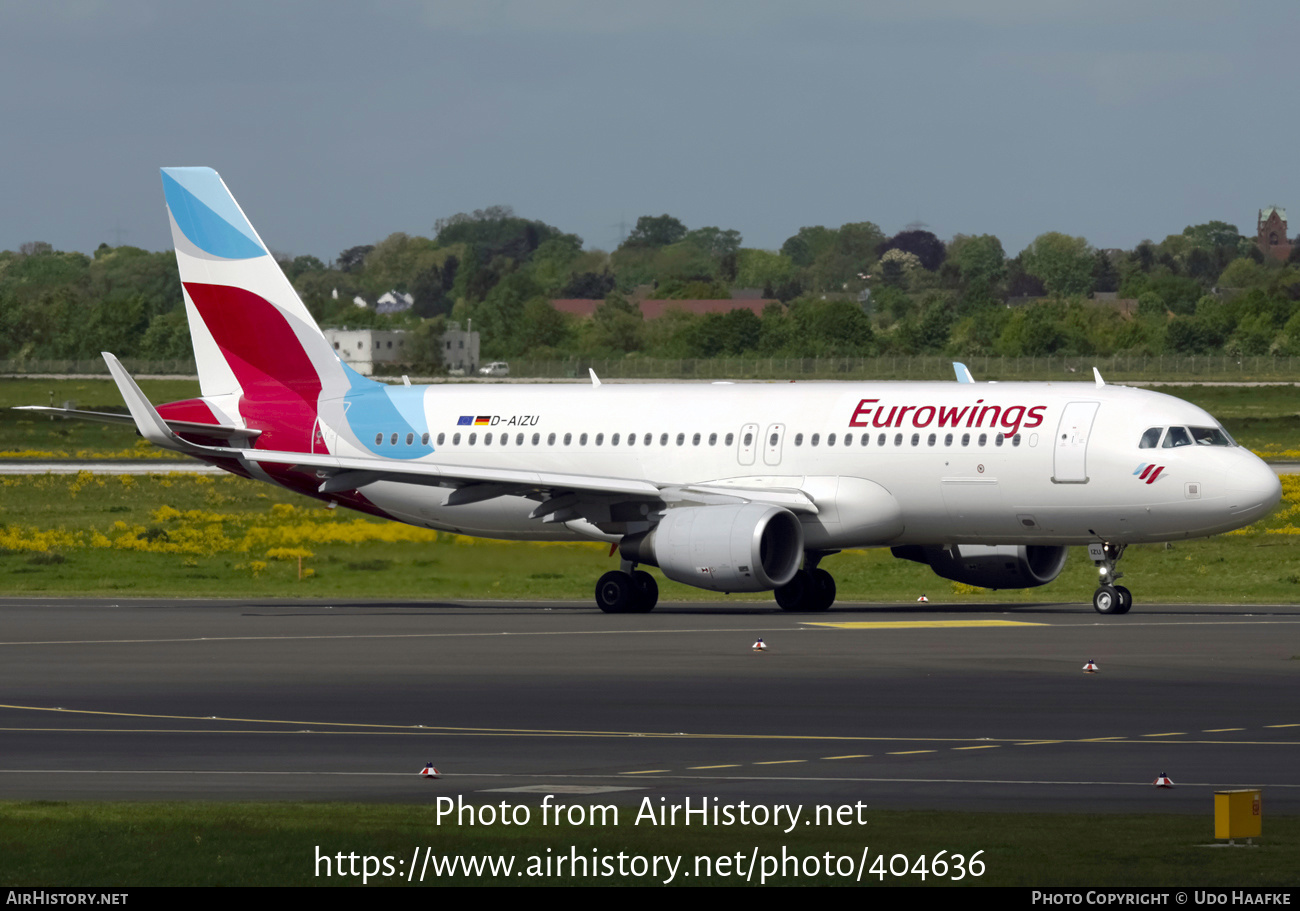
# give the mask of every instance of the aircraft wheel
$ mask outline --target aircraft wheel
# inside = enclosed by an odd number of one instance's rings
[[[808,597],[812,584],[809,573],[801,569],[795,575],[786,585],[780,587],[775,590],[775,597],[778,604],[783,610],[793,612],[800,612],[808,610]]]
[[[631,612],[637,602],[638,593],[631,575],[621,571],[610,571],[601,576],[596,585],[595,594],[597,606],[605,613],[624,613]]]
[[[630,612],[644,613],[649,612],[656,606],[659,593],[657,583],[654,577],[649,573],[638,569],[631,574],[633,585],[636,592],[636,598]]]
[[[808,601],[807,610],[816,612],[825,611],[834,603],[836,596],[836,585],[834,579],[826,570],[816,569],[809,574],[811,578],[811,587],[808,593]]]
[[[1114,586],[1102,585],[1095,591],[1093,600],[1094,608],[1099,614],[1117,614],[1122,613],[1120,595]]]
[[[1132,594],[1130,590],[1123,586],[1116,586],[1114,587],[1119,599],[1118,609],[1114,612],[1121,615],[1128,613],[1132,606],[1133,602]]]

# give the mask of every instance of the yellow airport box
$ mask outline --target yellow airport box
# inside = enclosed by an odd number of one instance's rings
[[[1221,839],[1249,838],[1260,836],[1262,823],[1261,791],[1258,788],[1215,792],[1215,837]]]

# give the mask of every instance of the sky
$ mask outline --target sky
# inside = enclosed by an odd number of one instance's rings
[[[376,243],[395,231],[432,236],[436,219],[497,204],[581,236],[588,248],[612,250],[641,215],[671,214],[690,227],[737,229],[747,247],[776,249],[801,227],[871,221],[891,235],[918,221],[945,241],[956,234],[996,234],[1011,256],[1047,230],[1085,237],[1093,246],[1129,248],[1210,220],[1228,221],[1252,236],[1259,207],[1288,206],[1300,226],[1300,120],[1295,114],[1300,5],[1290,0],[1230,4],[1205,0],[717,0],[407,0],[191,3],[186,0],[0,0],[0,250],[35,240],[89,253],[102,242],[161,250],[171,247],[158,168],[200,164],[218,169],[267,245],[278,252],[330,259],[352,245]]]

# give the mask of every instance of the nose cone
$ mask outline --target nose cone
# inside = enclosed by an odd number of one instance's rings
[[[1280,501],[1282,489],[1279,477],[1270,466],[1252,454],[1243,452],[1240,460],[1229,468],[1227,482],[1228,508],[1232,515],[1247,524],[1268,514]]]

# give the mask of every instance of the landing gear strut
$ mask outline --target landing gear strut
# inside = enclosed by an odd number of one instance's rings
[[[835,552],[807,552],[804,568],[800,569],[789,583],[775,590],[775,597],[778,604],[783,610],[793,612],[819,612],[828,610],[835,600],[836,594],[836,585],[832,576],[824,570],[817,568],[820,559]]]
[[[654,609],[658,598],[658,586],[653,576],[647,572],[635,569],[636,564],[624,560],[621,570],[608,572],[601,576],[596,585],[595,594],[597,606],[605,613],[645,613]]]
[[[1093,597],[1094,609],[1101,614],[1123,615],[1130,611],[1133,601],[1130,589],[1114,583],[1124,575],[1116,570],[1116,566],[1127,545],[1120,544],[1096,543],[1089,545],[1089,555],[1099,570],[1100,584]]]

